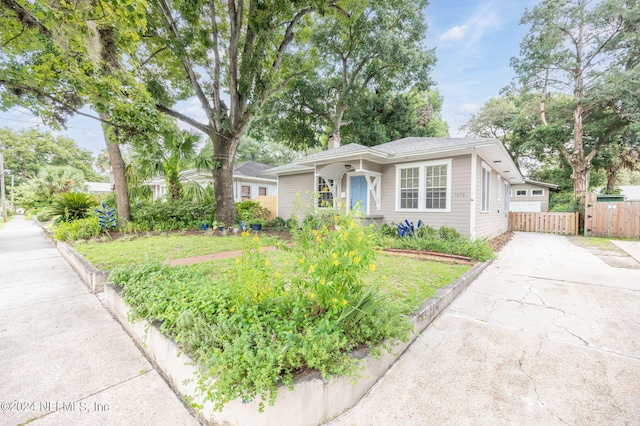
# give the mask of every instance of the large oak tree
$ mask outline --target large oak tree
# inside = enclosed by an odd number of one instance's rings
[[[529,32],[522,41],[520,57],[512,59],[512,64],[525,91],[537,91],[541,96],[539,113],[542,126],[552,126],[547,113],[547,95],[552,89],[572,95],[572,136],[567,140],[561,140],[558,148],[571,167],[574,186],[574,197],[580,197],[587,191],[589,171],[594,157],[602,146],[611,141],[604,131],[598,136],[588,134],[585,130],[585,119],[596,112],[601,113],[609,109],[614,113],[617,106],[615,93],[602,97],[601,89],[613,75],[628,71],[629,62],[637,48],[637,37],[638,3],[633,0],[543,0],[540,4],[524,14],[521,23],[530,25]]]

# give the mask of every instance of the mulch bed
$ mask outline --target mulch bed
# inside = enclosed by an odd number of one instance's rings
[[[502,249],[511,239],[514,235],[512,231],[508,231],[488,240],[489,243],[493,250],[495,254],[499,253]]]

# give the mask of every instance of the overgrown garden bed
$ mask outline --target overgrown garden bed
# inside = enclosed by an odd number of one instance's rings
[[[132,309],[133,318],[159,322],[162,331],[175,340],[204,369],[200,380],[201,390],[219,407],[236,398],[248,400],[259,397],[264,402],[273,402],[279,384],[292,386],[295,373],[309,369],[318,370],[325,378],[335,374],[357,376],[358,362],[349,356],[354,349],[364,346],[378,354],[383,343],[406,339],[411,329],[409,315],[437,290],[453,281],[468,269],[468,265],[451,265],[377,253],[374,244],[377,239],[373,229],[363,227],[352,216],[334,215],[304,227],[296,233],[293,244],[280,244],[281,250],[266,253],[260,247],[279,244],[275,240],[246,233],[241,237],[179,236],[122,239],[110,242],[77,244],[76,249],[94,263],[105,268],[116,267],[111,279],[123,289],[121,294]],[[171,267],[164,263],[171,259],[239,248],[243,251],[241,256],[182,267]]]

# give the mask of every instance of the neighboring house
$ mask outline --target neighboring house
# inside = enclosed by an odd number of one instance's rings
[[[628,201],[640,201],[640,186],[636,185],[631,185],[633,186],[619,186],[616,188],[620,189],[620,194],[625,196],[625,200]]]
[[[359,206],[365,217],[376,222],[399,223],[407,219],[416,223],[420,220],[433,227],[449,226],[470,237],[490,237],[508,230],[508,211],[510,183],[523,183],[523,178],[504,146],[498,139],[442,138],[426,138],[410,137],[371,147],[354,144],[337,147],[296,160],[292,163],[271,169],[267,172],[278,176],[278,215],[286,219],[294,215],[305,215],[304,206],[312,203],[321,208],[330,205],[351,208]]]
[[[91,193],[96,195],[100,195],[107,194],[113,191],[113,183],[95,182],[85,182],[86,192]]]
[[[233,175],[233,182],[234,200],[237,202],[244,200],[256,199],[260,195],[277,195],[277,179],[270,175],[264,175],[264,170],[273,168],[273,165],[250,161],[242,163],[236,165]],[[192,170],[188,170],[180,173],[180,180],[183,184],[191,182],[196,182],[202,186],[213,185],[213,180],[211,172]],[[160,199],[166,195],[167,191],[165,178],[162,176],[158,176],[146,182],[151,188],[154,200]]]
[[[510,207],[510,211],[517,212],[548,212],[549,208],[549,198],[550,192],[559,192],[559,186],[552,184],[534,181],[525,179],[524,184],[515,184],[511,186]]]

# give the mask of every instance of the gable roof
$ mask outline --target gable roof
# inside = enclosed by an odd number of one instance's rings
[[[557,192],[561,191],[559,186],[554,184],[536,181],[528,179],[524,179],[524,184],[529,184],[543,187],[547,188],[552,191]]]
[[[492,162],[494,168],[507,175],[515,183],[523,182],[522,175],[501,141],[491,138],[444,138],[408,137],[372,147],[368,147],[357,144],[350,144],[306,156],[286,165],[269,169],[267,173],[275,175],[294,174],[316,170],[314,166],[327,164],[337,161],[369,160],[381,164],[387,164],[434,159],[450,156],[470,154],[474,150],[487,160]]]
[[[275,180],[272,175],[270,175],[263,173],[266,170],[271,169],[275,166],[268,164],[262,163],[254,161],[248,161],[243,163],[237,164],[234,171],[234,177],[242,177],[240,176],[274,180]]]

